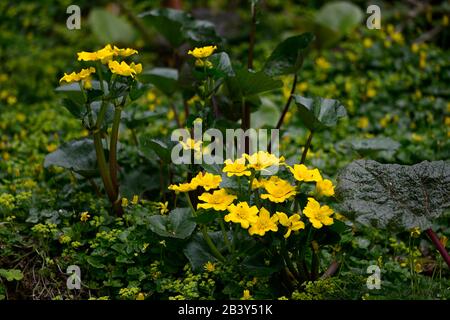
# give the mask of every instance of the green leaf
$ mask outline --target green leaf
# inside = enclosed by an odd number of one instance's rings
[[[375,137],[377,138],[363,139],[353,139],[349,142],[352,149],[356,151],[360,154],[364,156],[373,155],[383,151],[385,152],[394,153],[400,147],[400,143],[390,138],[386,137]]]
[[[246,273],[258,277],[267,277],[276,272],[280,270],[283,266],[280,259],[271,259],[270,263],[268,266],[265,261],[270,260],[268,256],[265,254],[265,250],[260,250],[252,254],[245,257],[242,262],[242,270]]]
[[[171,148],[167,144],[160,140],[155,139],[148,135],[143,135],[139,138],[140,144],[139,149],[145,156],[150,157],[151,153],[155,152],[160,159],[165,163],[171,163]]]
[[[358,222],[380,228],[389,228],[407,230],[417,227],[423,230],[430,227],[435,219],[442,215],[446,208],[450,208],[450,166],[448,162],[440,161],[430,162],[426,161],[413,165],[383,164],[370,160],[358,160],[349,164],[338,176],[338,185],[336,191],[337,196],[342,202],[341,211],[349,215]]]
[[[193,236],[191,241],[187,245],[183,251],[185,255],[188,259],[191,265],[194,272],[199,272],[203,271],[204,265],[208,262],[216,262],[217,260],[212,254],[201,233],[198,233]],[[223,239],[223,236],[221,232],[209,232],[208,234],[213,242],[216,246],[219,251],[224,250],[225,246]]]
[[[101,262],[102,260],[102,258],[98,256],[87,256],[86,259],[87,263],[93,267],[98,269],[105,268],[105,265]]]
[[[173,47],[177,47],[181,45],[184,41],[184,34],[182,30],[183,25],[189,21],[190,17],[189,15],[182,11],[168,8],[160,8],[141,14],[140,16],[144,21],[146,23],[154,27]]]
[[[62,101],[63,106],[74,116],[77,118],[82,118],[86,111],[86,110],[84,106],[85,105],[79,104],[73,100],[72,100],[68,98],[64,98]]]
[[[140,80],[145,83],[151,83],[157,87],[160,90],[167,95],[172,95],[177,88],[178,74],[178,70],[171,68],[154,68],[143,72],[139,77]]]
[[[88,20],[89,24],[94,35],[96,36],[100,43],[109,43],[132,44],[136,37],[136,32],[134,28],[130,25],[126,19],[117,16],[104,9],[93,9],[90,14]]]
[[[296,73],[301,68],[305,52],[309,45],[314,39],[314,35],[310,32],[291,37],[278,44],[275,49],[267,60],[263,69],[268,74],[272,76],[276,76]]]
[[[360,8],[354,4],[344,1],[338,1],[325,4],[316,14],[314,20],[316,23],[331,30],[336,33],[342,35],[348,33],[358,26],[362,22],[363,14]]]
[[[151,86],[151,85],[142,84],[142,83],[135,81],[131,87],[129,95],[131,100],[136,100],[142,96]]]
[[[239,100],[243,97],[248,97],[264,92],[273,90],[282,87],[283,84],[282,81],[274,79],[262,71],[258,72],[249,71],[245,69],[239,69],[235,72],[235,76],[227,77],[226,81],[230,92],[230,96],[235,100]]]
[[[183,25],[182,29],[183,33],[185,39],[190,40],[194,45],[199,46],[203,46],[213,44],[218,44],[222,42],[222,39],[217,35],[214,23],[209,21],[201,20],[197,20],[193,19],[192,21],[186,21]]]
[[[0,277],[2,277],[4,278],[8,281],[14,281],[14,280],[18,281],[22,280],[24,276],[21,270],[15,269],[0,269]]]
[[[221,77],[224,76],[234,76],[235,74],[233,69],[231,63],[230,59],[227,53],[223,52],[219,52],[210,56],[209,61],[212,63],[215,74]]]
[[[301,120],[308,129],[315,131],[324,129],[327,127],[331,127],[336,125],[338,119],[346,116],[346,109],[339,101],[331,99],[319,98],[321,97],[308,98],[297,95],[293,95],[295,103],[297,104]]]
[[[59,148],[45,157],[44,166],[46,168],[53,165],[65,168],[78,173],[84,176],[92,176],[96,174],[96,155],[93,141],[89,139],[86,138],[78,140],[73,140],[64,144]]]
[[[59,93],[63,93],[64,95],[75,103],[79,105],[83,105],[85,101],[79,84],[78,82],[73,82],[75,83],[65,84],[60,86],[56,88],[55,87],[55,91]]]
[[[167,216],[157,215],[151,216],[149,219],[149,226],[152,231],[159,235],[163,237],[169,237],[173,238],[184,239],[190,236],[196,227],[196,223],[191,220],[192,214],[190,208],[176,208],[170,212]]]

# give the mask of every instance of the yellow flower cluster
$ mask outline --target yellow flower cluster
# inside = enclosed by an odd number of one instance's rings
[[[124,76],[129,76],[133,77],[142,72],[142,65],[133,63],[128,64],[124,61],[120,62],[112,59],[116,57],[121,58],[125,58],[138,53],[138,51],[130,48],[122,49],[108,44],[103,48],[94,52],[89,52],[83,51],[77,53],[78,57],[78,61],[99,61],[104,64],[107,64],[112,73]],[[69,74],[65,74],[60,80],[60,82],[65,81],[68,83],[84,80],[86,89],[91,87],[90,79],[90,75],[96,72],[95,67],[89,67],[91,68],[83,69],[79,73],[73,72]]]
[[[268,200],[273,203],[283,203],[291,199],[299,192],[300,183],[315,182],[315,195],[320,196],[334,196],[334,186],[330,180],[324,179],[317,168],[310,169],[303,164],[287,165],[283,157],[279,157],[264,151],[260,151],[251,155],[245,154],[234,161],[229,159],[224,162],[223,173],[230,177],[237,176],[238,178],[247,177],[248,185],[252,190],[263,189],[262,193],[258,190],[255,195],[262,200]],[[197,205],[197,209],[211,209],[217,211],[227,211],[223,219],[227,222],[233,222],[248,230],[249,234],[263,236],[268,232],[277,232],[280,225],[285,229],[284,237],[288,238],[292,233],[305,228],[305,222],[300,220],[302,213],[295,213],[290,216],[284,212],[278,211],[272,214],[256,199],[256,205],[251,205],[245,201],[234,202],[239,197],[223,187],[219,189],[223,177],[206,172],[200,172],[189,182],[169,186],[170,190],[177,192],[189,192],[201,187],[206,191],[197,198],[201,201]],[[316,199],[309,197],[303,212],[304,216],[309,220],[313,227],[318,229],[333,224],[333,210],[327,205],[321,206]],[[289,180],[283,179],[276,175],[272,175],[268,178],[259,177],[260,173],[272,166],[282,166],[287,168],[287,172],[291,173],[291,179],[295,181],[297,185],[292,184]]]
[[[70,73],[71,74],[64,73],[64,75],[60,80],[60,82],[64,81],[68,83],[75,82],[88,79],[91,75],[92,74],[96,72],[96,70],[94,67],[90,67],[90,68],[83,69],[79,72],[78,73],[74,72]]]
[[[199,47],[197,47],[192,50],[187,51],[189,55],[191,55],[196,58],[195,65],[196,67],[205,68],[211,68],[212,64],[207,58],[212,55],[217,48],[217,46],[206,46],[198,48]]]

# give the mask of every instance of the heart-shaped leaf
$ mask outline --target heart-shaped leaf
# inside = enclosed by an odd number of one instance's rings
[[[341,35],[346,34],[353,30],[357,26],[360,24],[363,18],[363,14],[360,8],[356,5],[349,2],[343,1],[337,1],[325,4],[317,13],[314,19],[316,23],[331,30],[336,33]]]
[[[196,223],[191,220],[192,214],[190,208],[176,208],[170,212],[167,216],[157,215],[151,216],[149,219],[149,226],[152,231],[159,235],[163,237],[169,237],[173,238],[184,239],[190,236],[196,227]]]
[[[99,41],[101,43],[111,43],[132,44],[136,37],[136,32],[134,28],[123,18],[115,15],[106,10],[102,9],[93,9],[89,16],[89,24],[92,31]]]
[[[159,8],[141,14],[140,16],[144,21],[146,23],[154,27],[173,47],[177,47],[181,45],[184,41],[184,35],[182,31],[182,26],[186,23],[191,19],[189,15],[183,11],[167,8]]]
[[[335,126],[339,118],[345,117],[347,115],[345,107],[338,101],[333,99],[327,99],[319,97],[308,98],[297,95],[293,95],[295,103],[297,104],[301,120],[307,128],[313,131],[322,130],[328,127]]]
[[[314,39],[314,35],[310,32],[288,38],[282,42],[279,43],[266,62],[263,70],[268,74],[272,76],[276,76],[296,73],[301,68],[305,52],[309,45]]]
[[[193,236],[191,241],[187,245],[183,252],[188,259],[192,267],[195,272],[199,272],[203,271],[204,265],[208,262],[213,262],[218,261],[211,252],[202,235],[200,233]],[[210,232],[208,234],[213,242],[216,246],[219,251],[224,250],[225,246],[223,239],[223,236],[221,232]]]
[[[145,83],[151,83],[160,90],[167,95],[173,94],[177,87],[178,75],[178,70],[171,68],[156,68],[143,72],[139,77],[140,80]]]
[[[264,92],[276,89],[282,87],[283,83],[279,80],[275,80],[264,72],[255,72],[244,69],[239,69],[235,71],[235,76],[228,77],[226,81],[230,92],[230,96],[233,97],[233,100],[239,100],[243,97],[248,97]]]
[[[64,144],[59,148],[45,157],[44,166],[46,168],[53,165],[65,168],[73,171],[85,176],[92,176],[96,174],[96,155],[93,141],[89,139],[85,138],[80,140],[73,140]]]
[[[423,230],[431,227],[433,220],[442,215],[450,206],[450,164],[444,161],[424,162],[414,165],[382,164],[372,160],[357,160],[348,165],[338,176],[338,185],[336,191],[337,196],[342,201],[341,210],[348,214],[360,223],[377,227],[407,230],[417,227]]]

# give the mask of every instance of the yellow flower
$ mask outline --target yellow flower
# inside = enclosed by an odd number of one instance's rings
[[[252,183],[252,187],[250,187],[254,190],[255,189],[263,188],[265,183],[267,182],[267,180],[262,178],[258,179],[253,179]]]
[[[376,96],[377,93],[375,89],[373,88],[368,88],[366,94],[366,95],[368,98],[372,98]]]
[[[420,59],[419,57],[419,66],[422,70],[423,69],[426,67],[426,60],[427,56],[425,52],[421,51],[419,55]]]
[[[414,238],[418,238],[419,237],[421,232],[420,228],[416,227],[410,230],[410,236]]]
[[[362,129],[366,129],[369,125],[369,119],[366,117],[361,117],[358,119],[357,126],[358,128]]]
[[[207,191],[218,188],[223,178],[219,175],[215,175],[207,172],[203,173],[204,172],[199,172],[196,177],[194,177],[190,182],[200,187],[202,187]]]
[[[171,185],[167,188],[170,190],[177,192],[177,193],[182,192],[188,192],[197,189],[198,185],[194,182],[189,182],[191,183],[182,183],[178,185]]]
[[[138,52],[137,50],[129,48],[123,49],[117,48],[119,47],[114,46],[113,53],[114,51],[114,54],[119,56],[126,57],[130,56],[134,54],[137,54]]]
[[[276,212],[277,217],[278,215],[278,220],[280,224],[287,228],[287,231],[284,237],[287,238],[289,237],[292,231],[297,231],[305,228],[305,225],[303,221],[300,221],[300,215],[298,214],[293,214],[293,215],[289,217],[283,212]]]
[[[204,46],[206,47],[197,48],[197,47],[193,49],[195,50],[190,50],[189,49],[188,54],[193,56],[198,59],[203,59],[208,57],[213,54],[213,53],[217,48],[217,46]]]
[[[258,152],[251,155],[244,154],[244,158],[247,159],[248,163],[248,167],[257,170],[263,170],[274,165],[280,165],[284,163],[284,157],[279,158],[272,154],[265,151],[258,151]]]
[[[365,38],[363,41],[363,45],[365,48],[369,48],[372,47],[373,43],[373,41],[369,38]]]
[[[78,57],[78,61],[94,61],[99,60],[104,64],[109,62],[113,57],[116,54],[114,50],[111,46],[110,43],[103,48],[97,51],[93,52],[88,52],[84,51],[77,53]]]
[[[249,290],[248,291],[247,289],[243,291],[243,297],[242,295],[241,300],[251,300],[252,298],[252,297]]]
[[[298,181],[313,182],[321,181],[322,177],[318,169],[308,169],[305,165],[301,164],[296,164],[292,167],[288,167],[291,172],[296,180]]]
[[[129,65],[124,61],[122,61],[119,65],[119,61],[112,60],[108,62],[108,66],[112,73],[113,73],[124,76],[129,76],[133,77],[137,74],[141,72],[142,72],[142,65],[140,64],[134,65],[136,64],[132,63]]]
[[[168,206],[168,202],[166,201],[166,202],[162,203],[164,202],[159,202],[157,206],[160,210],[160,214],[163,215],[167,213],[168,212],[169,212]]]
[[[450,127],[450,116],[446,116],[444,120],[445,125],[449,127]]]
[[[251,223],[255,223],[257,220],[258,208],[255,206],[249,207],[248,202],[240,202],[236,205],[232,204],[228,207],[229,215],[228,213],[224,218],[225,221],[228,222],[240,223],[242,228],[247,229]]]
[[[414,268],[416,273],[419,273],[423,271],[423,269],[422,265],[418,262],[415,263],[415,268]]]
[[[88,213],[89,212],[84,212],[82,213],[81,214],[80,221],[85,222],[91,217]]]
[[[197,205],[197,209],[201,208],[208,209],[213,209],[217,211],[222,211],[226,210],[229,205],[237,198],[237,196],[228,194],[225,189],[220,189],[215,191],[211,194],[206,192],[197,198],[203,201],[206,203],[200,203]]]
[[[296,194],[295,187],[291,185],[288,181],[281,179],[276,176],[272,176],[268,181],[264,183],[264,188],[268,193],[264,194],[260,194],[262,199],[269,199],[270,201],[280,203],[285,201]]]
[[[91,74],[96,72],[95,68],[93,67],[89,67],[91,68],[82,69],[79,73],[73,72],[69,74],[64,73],[64,75],[60,80],[60,82],[64,81],[68,83],[75,82],[88,78]]]
[[[234,163],[232,160],[228,159],[224,162],[225,165],[223,169],[223,172],[227,173],[227,176],[230,177],[234,175],[237,176],[241,176],[246,175],[244,176],[249,176],[252,174],[251,173],[247,168],[245,164],[245,160],[243,159],[237,159]]]
[[[411,46],[411,50],[413,53],[417,53],[419,50],[419,45],[417,43],[413,43]]]
[[[306,206],[303,211],[306,217],[308,217],[314,228],[320,229],[324,225],[329,225],[333,224],[333,218],[329,217],[333,214],[333,210],[326,205],[322,206],[313,198],[309,197],[308,202]]]
[[[214,272],[215,270],[215,264],[209,261],[204,265],[204,267],[205,271],[210,272]]]
[[[139,293],[138,294],[136,298],[136,300],[145,300],[145,295],[141,292]]]
[[[325,180],[319,181],[316,182],[316,190],[319,195],[330,196],[334,196],[335,192],[334,191],[334,187],[331,180],[326,179]]]
[[[202,141],[197,141],[197,143],[194,139],[188,138],[186,142],[182,141],[179,141],[179,142],[182,146],[184,150],[191,150],[200,151],[200,148],[202,144]]]
[[[328,69],[332,66],[330,64],[324,57],[320,57],[315,60],[316,65],[321,69],[327,70]]]
[[[128,199],[127,198],[123,198],[122,197],[121,202],[122,207],[124,207],[128,206]]]
[[[308,88],[308,83],[306,82],[302,82],[297,85],[297,90],[301,92],[305,92]]]
[[[278,216],[276,215],[270,216],[270,213],[263,206],[260,210],[259,214],[255,223],[252,223],[249,229],[249,234],[252,235],[256,234],[257,235],[264,236],[266,232],[271,231],[275,232],[278,231],[277,220],[278,222]]]
[[[131,201],[131,202],[133,205],[137,205],[139,201],[139,197],[138,195],[134,195]]]
[[[404,42],[404,39],[402,34],[399,32],[395,32],[391,34],[391,39],[395,42],[401,44],[405,43]]]

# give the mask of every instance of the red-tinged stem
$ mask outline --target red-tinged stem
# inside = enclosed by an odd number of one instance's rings
[[[301,159],[300,164],[304,164],[305,160],[306,160],[306,156],[310,148],[313,135],[313,131],[310,131],[309,135],[307,139],[307,141],[304,148]]]
[[[449,267],[450,269],[450,256],[434,231],[431,228],[426,230],[427,235],[429,236],[434,245],[437,249]]]

